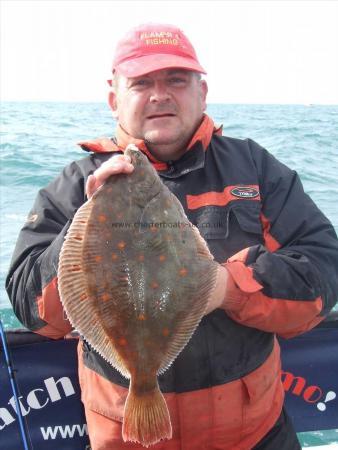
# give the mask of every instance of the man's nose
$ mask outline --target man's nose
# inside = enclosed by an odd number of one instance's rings
[[[152,88],[150,99],[151,102],[164,102],[169,100],[170,98],[170,93],[168,87],[165,83],[161,82],[155,82]]]

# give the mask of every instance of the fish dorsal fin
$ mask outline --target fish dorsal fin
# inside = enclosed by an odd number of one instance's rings
[[[216,285],[218,270],[218,266],[210,253],[206,243],[200,235],[197,228],[194,227],[194,235],[196,240],[197,254],[196,258],[205,259],[205,268],[196,282],[197,286],[196,291],[196,295],[192,308],[186,312],[186,317],[181,321],[179,321],[179,325],[175,332],[174,337],[168,348],[158,372],[160,374],[164,373],[170,366],[189,341],[201,320],[206,310]],[[188,291],[191,286],[187,286]]]
[[[100,322],[100,318],[97,312],[94,301],[90,297],[83,266],[82,249],[82,245],[86,232],[86,226],[93,207],[93,200],[88,200],[78,210],[69,229],[63,246],[60,255],[58,271],[58,282],[61,300],[71,324],[76,326],[80,334],[85,336],[88,342],[103,358],[109,362],[126,378],[130,378],[130,375],[118,354],[113,344],[106,335],[104,327]]]
[[[204,258],[212,260],[214,259],[208,247],[206,242],[201,236],[197,227],[193,225],[192,226],[192,230],[195,236],[197,247],[197,251],[198,255]]]

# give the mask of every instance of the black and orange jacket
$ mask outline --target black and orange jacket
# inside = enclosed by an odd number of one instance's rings
[[[225,265],[230,274],[228,292],[223,309],[218,309],[203,318],[191,340],[167,372],[159,377],[160,389],[165,393],[172,417],[174,433],[185,450],[197,448],[248,449],[259,441],[273,425],[279,416],[283,401],[283,392],[280,380],[280,359],[275,334],[290,337],[306,331],[322,320],[336,302],[338,290],[338,241],[331,224],[304,192],[298,176],[252,140],[241,140],[221,136],[210,118],[206,116],[180,160],[165,163],[155,160],[141,141],[134,141],[147,155],[158,171],[162,180],[181,202],[190,221],[197,226],[217,261]],[[80,143],[91,155],[67,166],[60,176],[39,192],[34,206],[19,236],[7,280],[7,289],[17,316],[26,327],[38,333],[58,339],[72,330],[60,303],[57,286],[58,257],[67,230],[77,209],[86,201],[84,188],[87,177],[115,152],[122,151],[131,139],[118,127],[117,138]],[[117,421],[121,419],[128,382],[87,345],[83,343],[79,360],[82,397],[86,407]],[[203,439],[211,445],[203,447]]]

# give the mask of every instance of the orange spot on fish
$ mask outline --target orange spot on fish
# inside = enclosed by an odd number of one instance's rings
[[[123,250],[125,248],[126,244],[124,241],[120,241],[117,245],[117,247],[121,250]]]
[[[82,236],[76,235],[78,236],[74,236],[74,239],[80,241],[84,240],[83,239]]]
[[[160,255],[159,257],[159,261],[162,262],[166,260],[166,256],[164,255]]]
[[[169,335],[170,332],[168,328],[163,328],[162,333],[164,337],[165,335],[165,337]]]
[[[102,256],[101,255],[97,255],[96,257],[95,255],[95,260],[98,264],[99,263],[102,261]]]
[[[98,217],[98,221],[101,223],[102,223],[106,222],[107,218],[108,217],[104,214],[100,214]]]
[[[88,297],[84,292],[82,295],[81,293],[79,300],[80,298],[80,301],[86,300]]]
[[[118,255],[116,253],[112,253],[111,257],[113,261],[117,260],[118,259]]]
[[[142,262],[143,260],[144,262],[144,258],[145,259],[143,254],[139,254],[141,255],[138,255],[138,261]]]
[[[153,289],[157,289],[159,286],[159,284],[155,281],[154,280],[151,284],[151,286]]]
[[[186,268],[185,269],[184,267],[179,270],[179,275],[183,277],[184,277],[186,276],[188,272]]]
[[[124,337],[120,338],[118,341],[119,345],[124,346],[126,346],[128,342],[127,341]]]
[[[73,272],[76,272],[81,271],[81,267],[78,265],[73,265],[70,270]]]
[[[144,314],[142,312],[140,315],[139,313],[138,320],[139,320],[143,321],[147,319],[146,318]]]
[[[103,293],[100,298],[101,298],[102,301],[108,301],[110,299],[110,295],[107,293]]]

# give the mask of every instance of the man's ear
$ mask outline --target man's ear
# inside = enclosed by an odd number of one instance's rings
[[[112,114],[114,118],[117,118],[117,108],[116,93],[111,89],[110,88],[108,95],[108,103],[112,111]]]
[[[200,80],[201,96],[202,103],[203,107],[203,111],[205,111],[207,107],[206,101],[208,90],[208,86],[206,80],[202,80],[204,79]]]

